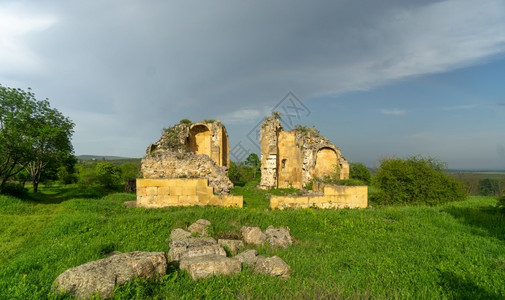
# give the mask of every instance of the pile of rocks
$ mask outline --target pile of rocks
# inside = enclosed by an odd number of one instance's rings
[[[266,274],[283,278],[288,278],[292,270],[282,259],[276,256],[268,258],[258,255],[257,250],[248,250],[237,255],[240,250],[244,248],[244,243],[255,245],[259,245],[267,243],[273,246],[285,248],[292,244],[292,239],[289,233],[289,229],[281,227],[280,228],[268,227],[263,233],[259,227],[244,226],[241,231],[244,240],[220,239],[218,241],[208,236],[207,229],[211,222],[201,219],[188,227],[189,231],[178,228],[172,231],[170,237],[167,241],[170,246],[168,257],[169,262],[174,262],[179,263],[180,269],[188,271],[194,280],[205,278],[212,275],[227,275],[241,272],[241,265],[243,264],[253,268],[254,272]],[[226,247],[234,257],[228,257],[224,247]],[[192,237],[192,235],[197,235],[202,237]]]
[[[241,272],[243,265],[250,267],[255,272],[287,279],[291,273],[291,267],[277,256],[269,257],[260,256],[254,248],[238,253],[245,247],[244,243],[254,245],[261,245],[265,243],[275,247],[285,248],[292,244],[293,240],[287,228],[269,226],[264,232],[258,227],[244,226],[241,230],[243,240],[233,239],[215,239],[209,236],[210,221],[200,219],[188,227],[189,231],[179,228],[174,229],[166,241],[171,246],[167,257],[164,252],[133,252],[116,254],[110,257],[87,263],[65,271],[57,277],[53,284],[53,291],[57,293],[67,293],[79,298],[89,298],[96,294],[104,298],[111,297],[115,286],[120,285],[137,277],[148,279],[153,278],[159,278],[166,274],[167,262],[177,264],[181,270],[186,270],[194,280],[205,278],[211,276],[236,274]],[[227,257],[227,251],[234,257]]]

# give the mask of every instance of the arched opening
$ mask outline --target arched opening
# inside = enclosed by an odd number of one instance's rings
[[[196,154],[204,154],[211,155],[211,145],[210,132],[206,125],[196,125],[190,129],[189,140],[189,144],[190,150]]]
[[[314,170],[314,177],[330,177],[335,175],[335,168],[338,163],[338,159],[335,150],[328,148],[322,148],[318,150],[316,157],[316,162]]]

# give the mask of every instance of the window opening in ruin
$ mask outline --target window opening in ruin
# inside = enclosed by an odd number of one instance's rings
[[[288,159],[283,159],[282,161],[282,165],[281,165],[283,169],[286,167],[286,160]]]

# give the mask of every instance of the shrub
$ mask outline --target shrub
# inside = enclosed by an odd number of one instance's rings
[[[98,183],[105,187],[109,189],[117,189],[123,182],[121,176],[121,169],[113,164],[109,162],[98,162],[95,167]]]
[[[25,188],[20,184],[6,183],[2,189],[0,193],[6,195],[18,198],[25,198],[28,194],[28,190]]]
[[[372,178],[372,174],[364,164],[359,162],[351,162],[350,165],[350,173],[349,175],[350,179],[355,179],[359,180],[363,182],[367,185],[370,185]]]
[[[406,159],[393,158],[383,159],[375,178],[380,191],[373,198],[374,202],[381,204],[399,204],[418,203],[432,205],[454,201],[464,200],[467,195],[459,181],[443,173],[445,165],[434,158],[424,158],[420,156],[413,156]]]
[[[504,214],[505,212],[505,196],[503,196],[498,199],[497,208],[503,212]]]

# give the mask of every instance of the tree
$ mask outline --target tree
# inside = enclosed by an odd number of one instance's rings
[[[63,164],[68,157],[73,152],[73,148],[70,139],[73,132],[74,123],[72,122],[55,109],[51,109],[47,100],[37,102],[37,112],[32,121],[36,128],[33,134],[36,136],[33,141],[32,150],[33,156],[31,161],[27,164],[26,168],[31,177],[34,192],[38,192],[38,186],[46,172],[51,169],[56,173],[59,166]]]
[[[38,186],[48,166],[57,164],[61,158],[70,155],[73,150],[70,140],[73,130],[74,124],[55,109],[50,108],[48,100],[38,101],[30,90],[26,92],[20,89],[4,87],[0,85],[0,191],[8,180],[23,170],[28,172],[34,185],[34,191],[37,191]]]
[[[372,177],[371,173],[368,169],[363,163],[357,162],[351,162],[350,165],[350,172],[349,177],[352,179],[357,179],[363,181],[365,184],[370,185]]]
[[[246,158],[245,162],[245,166],[249,167],[253,169],[254,178],[256,178],[257,174],[260,170],[261,164],[261,162],[257,154],[253,153],[252,153]]]
[[[36,108],[34,96],[31,92],[26,92],[20,89],[15,89],[4,87],[0,85],[0,191],[4,189],[6,181],[23,170],[26,165],[32,160],[33,127],[31,120]]]
[[[96,163],[95,168],[98,183],[108,189],[116,189],[122,184],[121,169],[110,162],[105,161]]]

